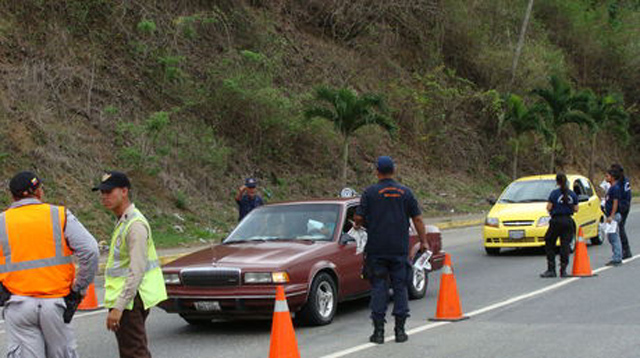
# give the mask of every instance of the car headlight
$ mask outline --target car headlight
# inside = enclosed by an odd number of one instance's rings
[[[163,274],[164,278],[164,281],[166,285],[177,285],[181,284],[181,282],[179,274],[175,273],[165,273]]]
[[[485,226],[496,227],[496,228],[499,227],[499,219],[497,218],[491,217],[487,217],[485,220]]]
[[[289,275],[285,272],[248,272],[244,274],[244,284],[253,284],[276,283],[284,283],[289,282]]]
[[[538,219],[537,226],[540,227],[549,225],[550,217],[551,216],[545,216]]]

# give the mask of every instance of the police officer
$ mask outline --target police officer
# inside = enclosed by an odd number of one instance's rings
[[[11,295],[5,306],[4,313],[7,335],[7,356],[29,358],[77,358],[77,344],[69,322],[85,290],[93,280],[97,269],[99,254],[97,242],[72,213],[67,208],[43,203],[44,191],[40,180],[33,172],[20,172],[11,179],[9,186],[13,201],[10,207],[0,215],[0,240],[1,252],[0,279],[4,287]],[[76,256],[79,268],[77,273],[71,257]]]
[[[259,206],[263,205],[263,201],[260,195],[257,194],[257,180],[253,178],[247,178],[244,185],[239,188],[236,194],[235,199],[239,209],[239,221],[241,221],[250,211]]]
[[[624,168],[619,164],[612,164],[611,169],[619,171],[620,175],[620,185],[622,192],[618,208],[621,215],[621,220],[619,224],[619,231],[622,248],[622,259],[626,259],[632,257],[628,237],[626,231],[626,221],[630,211],[631,201],[632,197],[631,186],[628,178],[624,174]]]
[[[105,306],[109,311],[106,321],[106,327],[115,333],[121,358],[150,358],[151,354],[148,349],[145,322],[151,308],[167,298],[163,277],[148,221],[130,200],[131,183],[124,173],[113,171],[106,173],[97,187],[92,189],[100,192],[103,206],[114,213],[118,219],[113,233],[105,270]]]
[[[618,266],[622,264],[622,246],[620,236],[620,223],[622,219],[619,209],[623,194],[623,189],[621,185],[621,174],[619,170],[615,169],[609,169],[605,176],[605,180],[610,183],[610,187],[606,193],[604,211],[606,218],[606,223],[610,225],[613,221],[617,222],[617,228],[612,232],[606,232],[607,237],[612,247],[612,259],[605,265],[612,266]]]
[[[390,279],[394,294],[395,338],[397,343],[409,340],[404,327],[409,313],[407,284],[411,273],[411,267],[408,261],[410,219],[412,220],[418,233],[422,250],[428,249],[425,228],[418,203],[411,190],[393,180],[395,168],[394,163],[389,156],[380,156],[377,161],[377,175],[379,182],[367,188],[363,194],[355,216],[355,228],[360,229],[366,222],[368,238],[365,248],[365,269],[372,288],[370,305],[374,331],[370,338],[371,343],[384,344],[384,329],[389,289],[387,283]]]
[[[539,276],[546,278],[556,277],[555,262],[555,251],[557,238],[560,237],[560,277],[567,277],[566,269],[569,261],[570,244],[575,231],[575,223],[572,218],[573,214],[578,211],[578,199],[576,194],[568,188],[567,177],[562,173],[558,173],[556,177],[556,182],[558,188],[552,191],[548,198],[547,209],[551,216],[548,229],[545,235],[545,247],[548,269]]]

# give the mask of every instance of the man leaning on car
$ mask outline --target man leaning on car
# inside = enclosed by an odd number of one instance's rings
[[[408,260],[409,240],[409,218],[413,221],[421,242],[420,250],[428,249],[427,238],[418,203],[411,190],[393,180],[395,165],[389,156],[380,156],[377,161],[377,175],[379,182],[365,189],[355,216],[355,228],[359,229],[366,221],[368,238],[365,248],[365,262],[367,275],[371,284],[371,298],[370,305],[374,331],[370,338],[371,343],[384,344],[384,328],[388,297],[388,280],[390,279],[394,292],[395,342],[404,342],[409,339],[404,327],[409,313],[407,285],[411,270]]]

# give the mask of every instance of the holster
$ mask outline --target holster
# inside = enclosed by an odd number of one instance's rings
[[[1,282],[0,284],[0,306],[4,306],[6,302],[10,299],[11,296],[11,292],[5,288],[5,287]]]
[[[63,319],[66,324],[70,323],[78,307],[81,302],[82,298],[81,294],[72,290],[71,290],[69,294],[63,298],[65,302],[66,307],[63,313]]]

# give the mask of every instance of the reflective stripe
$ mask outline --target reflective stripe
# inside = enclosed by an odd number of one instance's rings
[[[51,258],[34,260],[15,263],[11,263],[3,265],[0,265],[0,273],[12,272],[38,268],[68,264],[72,262],[71,256],[65,256],[61,257],[55,257]]]
[[[288,306],[286,301],[282,301],[278,300],[275,302],[274,311],[275,312],[289,312]]]
[[[453,274],[453,271],[451,267],[449,266],[443,266],[442,270],[443,272],[443,274]]]
[[[582,236],[578,236],[578,242],[585,242],[584,238]]]
[[[58,207],[52,205],[50,206],[52,225],[53,231],[53,235],[55,246],[55,257],[63,257],[62,239],[62,235],[61,231],[59,211]]]
[[[106,269],[106,273],[107,275],[113,277],[127,277],[130,271],[130,268],[126,267],[114,267]],[[144,272],[148,272],[156,268],[160,268],[160,264],[159,260],[156,260],[152,261],[148,261]]]
[[[9,239],[6,230],[6,222],[5,215],[3,212],[0,216],[0,245],[2,248],[2,252],[5,258],[5,263],[7,264],[11,262],[11,249],[9,243]]]

